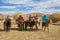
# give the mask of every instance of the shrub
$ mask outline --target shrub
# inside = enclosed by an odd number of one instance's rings
[[[53,13],[55,14],[50,15],[51,20],[54,22],[60,21],[60,14],[56,13]]]
[[[4,19],[5,18],[0,18],[0,21],[3,21]]]

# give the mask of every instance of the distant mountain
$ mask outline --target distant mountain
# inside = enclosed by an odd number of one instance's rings
[[[10,15],[5,15],[1,13],[0,14],[0,20],[3,19],[3,20],[8,16]],[[11,19],[13,19],[13,16],[10,16]]]
[[[41,13],[30,13],[26,15],[36,16],[36,15],[40,17],[44,14]]]
[[[8,15],[4,15],[0,13],[0,18],[3,18],[4,16],[4,18]]]

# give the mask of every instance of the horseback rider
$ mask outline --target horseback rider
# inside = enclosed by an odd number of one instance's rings
[[[19,20],[21,24],[23,23],[24,19],[20,14]]]
[[[20,15],[17,21],[18,23],[19,30],[22,29],[24,29],[23,22],[24,24],[24,18]]]
[[[30,14],[29,19],[30,22],[32,18]]]
[[[38,29],[38,24],[37,26],[38,22],[38,15],[35,16],[36,24],[36,29]]]
[[[11,19],[9,17],[8,15],[4,22],[4,30],[8,31],[6,32],[10,31],[11,23]]]
[[[36,15],[35,19],[37,20],[38,19],[38,15]]]
[[[43,29],[43,25],[44,27],[44,32],[47,26],[48,32],[49,30],[48,25],[49,17],[45,15],[42,17],[42,31]]]

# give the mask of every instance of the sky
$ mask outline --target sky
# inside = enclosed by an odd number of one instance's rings
[[[16,12],[21,12],[26,14],[31,13],[37,12],[46,14],[50,14],[54,12],[60,12],[60,0],[0,0],[0,13],[5,14],[7,14],[11,15],[15,13]]]

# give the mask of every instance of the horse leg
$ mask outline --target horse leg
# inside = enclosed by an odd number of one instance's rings
[[[39,21],[39,25],[40,27],[40,23]]]
[[[5,28],[8,33],[8,26],[7,24]]]
[[[46,26],[45,26],[43,31],[45,31],[46,30]]]
[[[30,27],[30,30],[34,29],[32,28],[34,27]]]
[[[6,29],[7,33],[9,29],[7,26]]]
[[[6,26],[4,24],[4,32],[6,30]]]
[[[27,26],[25,26],[25,30],[27,30]]]
[[[22,25],[21,23],[19,28],[20,28],[21,31],[22,29]]]
[[[20,27],[22,31],[24,28],[23,29],[23,25],[22,23]]]
[[[49,32],[49,27],[47,27],[47,32]]]
[[[27,30],[27,24],[25,24],[25,30]]]
[[[36,31],[38,29],[37,24],[35,25],[36,27]]]
[[[19,31],[21,29],[19,24],[18,23]]]
[[[3,27],[4,25],[3,29],[4,27],[4,31],[6,31],[6,23],[4,21]]]
[[[33,27],[30,27],[30,31],[32,28]]]
[[[42,29],[43,31],[43,27],[42,25]]]
[[[10,32],[10,27],[8,27],[8,31]]]
[[[47,30],[49,33],[49,24],[47,24]]]
[[[8,29],[10,32],[11,25],[9,25]]]
[[[10,32],[10,25],[7,25],[6,30],[8,32]]]
[[[42,22],[42,30],[45,31],[46,29],[46,23]]]
[[[22,28],[24,31],[24,24],[22,24]]]
[[[7,33],[8,32],[9,32],[11,27],[10,23],[9,25],[6,26]]]
[[[20,31],[20,26],[19,29]]]

